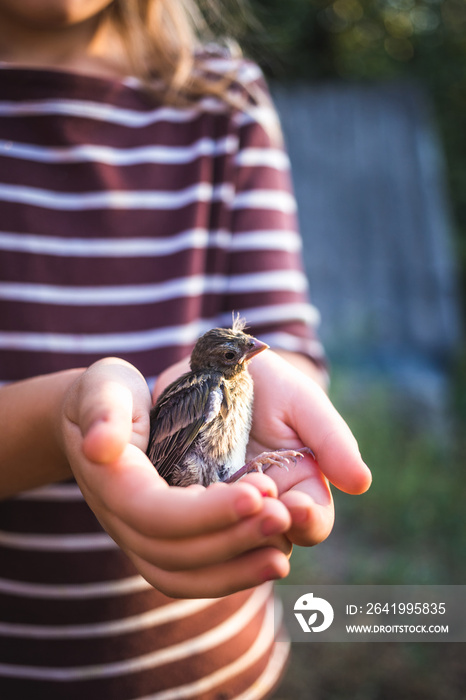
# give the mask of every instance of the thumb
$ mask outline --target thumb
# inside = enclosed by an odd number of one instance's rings
[[[127,362],[118,358],[106,358],[91,365],[80,378],[68,402],[68,414],[71,421],[77,425],[82,439],[82,451],[89,460],[99,463],[107,463],[115,461],[121,455],[128,443],[133,442],[143,450],[147,444],[148,428],[148,418],[150,407],[150,396],[147,384],[138,370]]]
[[[90,460],[97,463],[107,463],[116,461],[132,438],[132,423],[133,399],[131,391],[126,387],[116,382],[107,382],[94,390],[93,394],[85,397],[82,402],[79,421],[83,438],[82,450],[85,456]]]
[[[347,424],[334,407],[322,389],[313,382],[309,384],[309,394],[312,399],[306,402],[299,402],[299,410],[294,404],[294,420],[298,433],[304,444],[311,445],[320,468],[329,481],[342,491],[353,494],[359,494],[365,492],[371,485],[371,474],[369,469],[362,459],[356,440]]]

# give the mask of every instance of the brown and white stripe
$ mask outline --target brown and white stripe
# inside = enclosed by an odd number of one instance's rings
[[[245,316],[251,331],[271,345],[309,354],[320,362],[323,351],[313,331],[319,315],[308,301],[287,158],[262,125],[273,118],[266,107],[239,114],[210,98],[186,109],[154,104],[133,80],[120,82],[53,71],[2,68],[0,76],[0,383],[87,364],[105,355],[119,355],[137,366],[151,383],[162,369],[188,354],[198,336],[212,326],[230,324],[233,310]],[[149,699],[234,697],[249,700],[264,698],[277,681],[287,654],[286,643],[273,644],[272,595],[268,586],[218,600],[172,601],[150,587],[99,525],[74,483],[46,487],[0,504],[0,697]],[[245,83],[262,79],[256,67],[245,61],[242,72]]]

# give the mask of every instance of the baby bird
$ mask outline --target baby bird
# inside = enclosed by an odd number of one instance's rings
[[[293,450],[264,453],[254,460],[245,465],[246,450],[251,426],[253,399],[253,382],[246,365],[253,358],[269,346],[244,332],[244,322],[236,318],[231,329],[214,328],[199,338],[192,352],[190,364],[191,371],[183,375],[167,387],[159,397],[150,414],[150,436],[147,454],[159,473],[171,486],[186,486],[193,484],[207,485],[217,481],[234,481],[249,471],[265,469],[273,463],[285,466],[291,460],[295,462],[302,454]]]

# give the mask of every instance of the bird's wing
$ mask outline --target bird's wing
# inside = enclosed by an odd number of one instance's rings
[[[178,464],[204,425],[210,423],[222,409],[225,400],[220,374],[200,375],[193,373],[188,373],[168,387],[159,398],[151,413],[151,425],[149,445],[147,455],[163,478],[168,478],[176,464]]]

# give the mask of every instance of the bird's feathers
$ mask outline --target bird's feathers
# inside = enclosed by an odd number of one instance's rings
[[[204,426],[208,424],[222,411],[226,410],[228,399],[224,390],[222,375],[218,373],[201,376],[197,373],[190,372],[182,376],[162,393],[151,417],[151,430],[148,455],[162,477],[166,478],[172,472],[173,468],[182,458]]]
[[[232,329],[218,328],[212,329],[199,338],[193,349],[190,362],[191,370],[167,387],[157,400],[150,417],[151,429],[147,454],[161,476],[171,485],[184,486],[195,483],[206,485],[226,478],[243,466],[251,423],[253,394],[253,383],[246,366],[252,358],[269,346],[243,332],[244,322],[239,318],[235,318]]]

